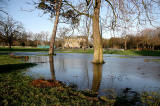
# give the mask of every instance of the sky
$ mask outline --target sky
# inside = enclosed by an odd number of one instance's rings
[[[32,0],[9,0],[9,2],[3,6],[4,8],[7,12],[13,19],[22,23],[26,31],[30,31],[34,33],[40,33],[41,31],[48,32],[51,37],[52,30],[54,25],[53,26],[54,22],[54,18],[52,18],[52,21],[49,14],[43,14],[43,11],[39,9],[36,9],[32,4],[28,4],[28,2],[31,3],[33,3]],[[70,25],[65,25],[61,23],[59,23],[58,27],[62,29],[64,27],[68,26]],[[74,35],[81,35],[81,33],[79,33],[76,29],[74,32]],[[33,0],[35,1],[37,0]]]
[[[32,0],[9,0],[9,2],[3,5],[4,8],[13,19],[20,22],[24,25],[26,31],[31,31],[35,33],[38,33],[42,31],[49,32],[50,36],[53,28],[53,26],[54,20],[51,21],[49,18],[49,14],[42,14],[44,13],[40,10],[35,8],[36,7],[30,4],[27,4],[27,2],[31,2],[32,4]],[[103,33],[103,37],[106,38],[110,38],[112,35],[113,37],[112,33],[104,31],[106,30],[104,28]],[[64,24],[59,24],[59,27],[63,28],[64,26]],[[133,30],[129,32],[133,32],[132,31],[135,33],[136,28],[134,28],[130,30]],[[79,32],[77,30],[75,35],[82,34]],[[150,28],[150,25],[147,25],[143,28]],[[103,13],[106,10],[102,10],[102,15]],[[133,21],[132,25],[134,23]],[[117,32],[116,34],[118,35]],[[1,2],[2,0],[0,0]],[[4,1],[6,0],[3,0]],[[31,10],[33,11],[30,11]]]
[[[35,33],[38,33],[42,31],[49,32],[51,34],[53,26],[53,21],[49,20],[49,15],[45,14],[43,14],[43,12],[37,9],[32,5],[27,4],[27,1],[32,1],[30,0],[9,0],[8,4],[6,6],[5,4],[5,9],[12,18],[17,21],[21,22],[24,26],[26,30],[27,31],[31,31]],[[31,10],[33,11],[30,11]]]

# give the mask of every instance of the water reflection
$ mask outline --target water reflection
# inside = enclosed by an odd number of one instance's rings
[[[54,57],[50,55],[49,57],[49,61],[51,74],[52,79],[55,80],[56,79],[55,75],[54,62]]]
[[[92,74],[93,72],[93,77],[92,81],[91,85],[92,83],[92,88],[90,88],[94,91],[98,92],[98,91],[100,87],[102,76],[102,64],[93,64],[93,70]],[[83,81],[86,82],[87,86],[87,88],[89,88],[90,82],[88,66],[88,62],[85,60],[80,63],[83,63],[84,68],[83,66],[84,73],[82,74],[84,74],[83,77],[84,75]],[[50,70],[52,79],[56,79],[55,71],[54,66],[54,58],[53,56],[49,56],[49,58]],[[60,58],[58,62],[59,63],[58,66],[58,71],[63,72],[63,73],[65,77],[65,73],[64,73],[65,71],[64,58]],[[76,78],[77,80],[79,76],[75,76],[77,75],[73,76],[70,76]],[[75,85],[78,83],[74,83]]]
[[[105,56],[104,54],[104,60],[108,62],[102,65],[98,64],[99,65],[93,64],[91,63],[92,57],[92,55],[88,54],[68,54],[64,53],[66,54],[58,54],[54,57],[50,56],[34,56],[30,58],[29,57],[29,62],[37,62],[38,64],[37,66],[27,69],[26,74],[38,79],[39,78],[41,77],[47,79],[54,79],[62,81],[66,83],[71,84],[77,85],[78,89],[81,90],[87,89],[91,89],[97,92],[102,95],[105,94],[106,90],[111,89],[115,90],[117,92],[123,89],[127,88],[131,88],[134,90],[138,91],[149,90],[153,90],[159,88],[160,88],[160,70],[159,72],[160,67],[159,63],[151,62],[144,62],[144,58],[150,59],[154,59],[156,57],[141,57],[135,58],[131,57],[125,58],[120,58],[113,56]]]
[[[93,75],[92,86],[92,90],[97,92],[99,90],[101,82],[102,76],[102,64],[93,64]]]

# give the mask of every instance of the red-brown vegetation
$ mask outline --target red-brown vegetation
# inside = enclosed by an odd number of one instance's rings
[[[48,80],[40,79],[36,79],[38,80],[34,80],[30,83],[34,86],[37,87],[43,87],[41,88],[48,87],[57,87],[62,86],[62,83],[58,81],[54,80]]]

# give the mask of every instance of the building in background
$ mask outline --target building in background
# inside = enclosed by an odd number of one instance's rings
[[[88,37],[86,36],[72,36],[68,37],[64,37],[63,49],[64,48],[87,48],[88,46]]]

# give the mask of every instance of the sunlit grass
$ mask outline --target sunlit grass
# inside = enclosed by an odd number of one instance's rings
[[[122,55],[137,56],[160,56],[160,51],[150,51],[148,50],[149,51],[145,50],[147,51],[141,50],[143,51],[131,50],[123,50],[125,51],[119,50],[105,50],[104,48],[103,53],[106,54],[115,54]],[[59,50],[56,50],[56,53],[86,53],[93,54],[94,50],[92,49],[85,49],[87,50],[79,49],[63,49]]]
[[[145,104],[149,106],[159,106],[160,104],[160,92],[155,92],[151,91],[153,92],[143,92],[141,95],[141,99],[143,104]]]
[[[17,64],[22,63],[24,62],[19,59],[12,58],[8,55],[0,55],[0,65],[13,64]]]
[[[137,56],[160,56],[160,51],[156,50],[158,51],[143,50],[138,50],[140,51],[134,50],[110,50],[104,49],[103,52],[105,54],[117,54],[122,55]],[[0,47],[0,53],[7,52],[48,52],[48,49],[43,48],[39,48],[33,47],[34,48],[20,47],[14,47],[10,49],[5,47],[4,49],[4,47]],[[84,49],[86,50],[82,49],[55,49],[55,52],[58,53],[84,53],[93,54],[94,50],[92,49]]]
[[[17,51],[26,52],[35,52],[42,51],[40,52],[44,51],[48,51],[48,49],[43,48],[29,47],[30,48],[26,47],[14,47],[10,48],[6,47],[0,47],[0,52],[8,52],[12,51],[12,52],[16,51],[19,52]]]

